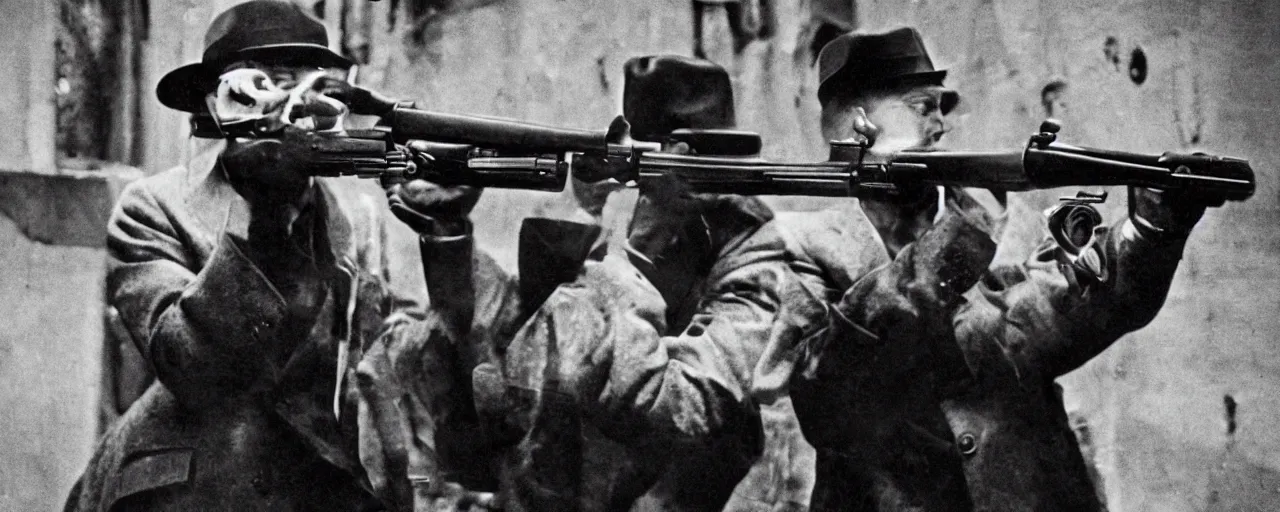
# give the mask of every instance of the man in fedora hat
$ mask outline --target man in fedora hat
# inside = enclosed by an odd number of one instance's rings
[[[803,248],[793,268],[806,284],[786,304],[770,354],[777,374],[790,375],[792,396],[805,436],[818,450],[818,478],[813,497],[814,510],[1094,510],[1101,509],[1053,380],[1086,362],[1123,335],[1149,323],[1161,308],[1190,230],[1214,198],[1198,198],[1135,188],[1130,190],[1130,215],[1113,226],[1073,233],[1081,258],[1069,261],[1053,239],[1041,245],[1025,263],[991,265],[1010,203],[1003,197],[984,190],[921,187],[868,196],[822,214],[778,218]],[[931,148],[950,129],[946,117],[960,97],[942,84],[946,71],[935,69],[917,31],[906,28],[876,34],[850,33],[834,39],[819,55],[823,134],[828,140],[873,139],[876,154]]]
[[[777,305],[776,289],[786,273],[785,242],[769,225],[771,211],[753,198],[691,195],[675,180],[642,184],[623,252],[593,257],[561,274],[566,282],[546,295],[532,317],[497,355],[473,371],[478,414],[489,422],[488,431],[511,432],[500,500],[510,510],[721,510],[733,497],[735,487],[756,463],[767,466],[735,510],[801,510],[807,495],[806,477],[788,465],[804,466],[800,436],[787,410],[774,410],[767,426],[748,395],[751,373],[768,335]],[[674,56],[632,58],[626,63],[623,108],[635,139],[667,143],[667,135],[678,128],[729,128],[734,122],[731,82],[724,69],[708,61]],[[667,151],[689,152],[687,145],[666,143]],[[574,168],[604,164],[581,161]]]
[[[366,385],[380,364],[363,355],[429,336],[440,324],[427,315],[423,269],[433,267],[432,257],[411,261],[463,226],[477,192],[419,186],[391,189],[392,202],[413,203],[415,215],[406,216],[418,233],[388,217],[383,191],[364,181],[309,177],[297,135],[308,130],[339,130],[348,106],[319,92],[318,79],[344,79],[352,62],[329,50],[324,26],[289,2],[258,0],[237,5],[216,17],[206,35],[203,60],[166,74],[156,90],[161,102],[172,109],[214,117],[224,147],[220,152],[133,183],[123,193],[109,224],[108,298],[159,379],[107,431],[67,502],[67,510],[368,510],[413,508],[414,490],[406,479],[387,480],[388,466],[430,467],[430,461],[405,461],[407,440],[378,427],[386,401],[374,395],[398,392]],[[254,129],[281,130],[281,138],[243,137],[246,122]],[[434,479],[428,485],[437,495],[451,488]]]

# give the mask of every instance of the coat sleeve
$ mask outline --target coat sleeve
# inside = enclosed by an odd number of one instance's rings
[[[508,354],[507,385],[546,395],[549,390],[571,396],[608,436],[625,443],[661,439],[663,443],[704,444],[733,428],[759,424],[743,418],[756,413],[747,392],[753,368],[764,349],[779,303],[779,288],[788,271],[781,244],[767,227],[759,229],[734,255],[720,260],[708,281],[691,321],[680,333],[668,333],[665,301],[628,258],[610,255],[602,262],[588,263],[580,277],[556,290],[517,335]]]
[[[164,207],[142,182],[133,183],[124,191],[108,226],[108,296],[136,340],[142,340],[140,350],[154,368],[158,379],[184,404],[197,405],[238,395],[263,378],[271,379],[275,371],[272,341],[282,336],[287,303],[282,293],[246,253],[247,242],[231,234],[223,234],[206,264],[198,268]],[[291,284],[319,282],[319,272],[312,266],[290,275]]]
[[[965,281],[966,268],[979,277],[995,247],[981,230],[957,216],[949,216],[924,238],[905,247],[891,262],[871,232],[856,229],[837,236],[799,237],[807,242],[792,265],[795,285],[785,287],[784,301],[770,339],[770,348],[757,367],[754,391],[763,402],[788,394],[805,439],[818,450],[811,504],[815,507],[880,503],[891,497],[933,509],[963,508],[968,503],[961,464],[935,392],[939,362],[950,339],[950,323],[931,316],[948,313],[956,298],[948,290]],[[866,250],[864,258],[844,257]],[[811,231],[833,235],[837,231]]]
[[[369,432],[379,432],[364,441],[366,466],[376,479],[373,486],[404,500],[410,483],[417,502],[430,502],[449,484],[459,484],[468,489],[491,489],[495,484],[494,447],[502,442],[481,418],[481,412],[491,401],[474,380],[478,368],[493,364],[526,317],[529,292],[545,297],[557,283],[544,274],[566,266],[575,273],[599,228],[527,221],[521,233],[521,270],[537,273],[541,279],[530,285],[505,271],[492,258],[477,249],[471,233],[455,236],[399,236],[416,241],[397,252],[421,254],[421,261],[409,267],[422,271],[412,273],[417,287],[425,289],[428,299],[420,314],[403,314],[414,301],[394,292],[385,331],[366,356],[358,371]],[[404,226],[391,221],[390,231],[404,231]]]
[[[373,484],[394,491],[398,501],[406,500],[406,486],[411,486],[416,501],[430,502],[451,482],[471,489],[489,487],[490,473],[487,440],[479,428],[471,384],[472,368],[492,357],[499,332],[515,330],[509,324],[517,303],[514,278],[503,271],[492,259],[474,250],[471,235],[451,237],[412,236],[416,243],[405,252],[422,255],[416,266],[417,285],[428,297],[421,314],[404,315],[404,310],[393,307],[383,332],[362,360],[357,373],[367,415],[364,423],[376,434],[363,442],[365,466],[385,480]]]
[[[848,451],[852,446],[865,446],[852,451],[880,453],[882,436],[895,430],[885,426],[920,419],[935,396],[933,387],[967,379],[970,373],[952,337],[949,319],[960,302],[960,291],[974,284],[990,261],[996,247],[982,224],[962,215],[947,214],[921,238],[905,247],[892,261],[854,274],[853,283],[845,290],[834,289],[819,265],[794,264],[795,272],[806,284],[785,307],[773,344],[791,348],[776,351],[780,360],[790,359],[792,398],[807,438],[816,446]],[[818,306],[820,297],[830,300],[833,295],[840,297],[827,307]],[[849,243],[855,240],[831,241]]]
[[[1153,320],[1163,305],[1185,246],[1185,238],[1157,240],[1140,234],[1127,218],[1112,227],[1097,229],[1095,247],[1106,276],[1103,282],[1084,289],[1071,282],[1057,262],[1056,252],[1060,250],[1051,239],[1043,243],[1025,264],[996,266],[967,296],[969,302],[955,317],[956,334],[975,368],[989,368],[993,361],[1012,369],[1018,377],[1033,371],[1052,378],[1070,372],[1099,354],[1125,334],[1141,328]],[[983,340],[995,340],[995,350]]]

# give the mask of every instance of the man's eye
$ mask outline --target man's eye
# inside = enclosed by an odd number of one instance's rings
[[[939,105],[937,101],[932,99],[925,99],[909,102],[908,105],[920,115],[923,116],[927,116],[931,115],[939,110]]]

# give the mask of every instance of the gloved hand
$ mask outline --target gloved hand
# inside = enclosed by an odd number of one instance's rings
[[[398,105],[412,106],[413,102],[405,102],[384,95],[378,92],[351,84],[345,81],[329,80],[324,87],[324,94],[343,102],[353,114],[362,115],[382,116],[388,114]]]
[[[626,187],[612,178],[599,180],[593,182],[578,179],[580,172],[575,169],[571,176],[570,184],[576,204],[589,215],[598,220],[601,216],[608,198],[613,193]],[[574,159],[575,166],[581,165],[592,166],[604,166],[608,164],[598,158],[587,155],[582,155]]]
[[[996,244],[991,236],[992,220],[983,208],[966,195],[959,194],[948,199],[946,209],[935,224],[918,239],[904,248],[890,265],[877,270],[857,281],[845,294],[835,311],[857,327],[850,332],[862,333],[863,342],[883,344],[885,352],[876,358],[886,360],[883,364],[904,369],[926,367],[937,373],[941,383],[952,383],[967,376],[968,369],[953,338],[952,318],[964,292],[973,287],[985,273],[995,254]]]
[[[1225,198],[1184,191],[1166,191],[1135,187],[1129,187],[1129,201],[1130,217],[1134,225],[1142,235],[1157,238],[1186,238],[1209,206],[1220,206],[1225,202]]]
[[[977,283],[994,257],[996,245],[988,232],[991,220],[980,210],[961,207],[948,207],[935,225],[901,252],[890,266],[867,276],[855,283],[844,295],[840,309],[849,319],[878,334],[914,331],[927,326],[939,317],[949,325],[951,312],[962,294]],[[948,199],[953,205],[967,199]]]
[[[599,224],[608,199],[612,193],[625,188],[623,184],[605,177],[614,175],[613,164],[599,157],[579,154],[573,157],[570,175],[564,191],[542,205],[535,213],[534,217],[570,221],[582,224]]]
[[[312,183],[312,178],[307,170],[310,152],[309,132],[287,125],[279,138],[256,139],[248,138],[230,139],[219,158],[234,189],[249,202],[255,215],[266,212],[280,212],[286,207],[299,208],[305,199],[305,193]]]
[[[340,130],[347,110],[345,105],[323,94],[322,87],[326,80],[324,71],[309,72],[295,85],[286,90],[280,87],[262,70],[250,68],[229,70],[221,75],[216,90],[208,99],[210,113],[220,126],[251,123],[253,133],[280,134],[274,139],[237,138],[230,140],[222,155],[222,162],[234,187],[254,208],[255,216],[299,208],[312,181],[307,168],[310,157],[310,134],[314,132]]]
[[[443,186],[424,180],[401,181],[397,180],[384,180],[383,185],[388,198],[390,209],[396,217],[422,235],[437,236],[458,236],[468,234],[471,230],[470,213],[478,201],[483,189],[463,185],[457,186]]]
[[[628,242],[632,249],[654,262],[665,257],[689,230],[687,225],[701,219],[703,201],[686,184],[673,174],[667,174],[659,178],[640,182],[640,193],[628,231]],[[690,151],[686,144],[681,143],[668,151],[677,154],[686,154]],[[686,243],[701,243],[700,237],[709,240],[709,235],[702,237],[695,236]]]
[[[691,192],[686,184],[673,175],[666,175],[660,179],[648,180],[641,184],[641,190],[628,231],[628,243],[632,261],[661,294],[668,305],[673,305],[685,297],[699,276],[705,274],[714,262],[715,256],[711,231],[704,216],[704,200]]]

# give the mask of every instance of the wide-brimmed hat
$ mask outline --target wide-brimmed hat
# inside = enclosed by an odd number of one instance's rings
[[[837,94],[851,94],[861,91],[915,85],[942,85],[948,71],[936,69],[927,51],[920,35],[914,28],[904,27],[887,32],[873,34],[847,33],[837,37],[823,47],[819,55],[819,82],[818,97],[824,103]],[[940,106],[943,114],[949,113],[959,102],[959,93],[945,89]]]
[[[292,3],[272,0],[256,0],[235,6],[218,15],[210,26],[204,38],[205,48],[201,62],[187,65],[171,71],[162,78],[156,88],[157,97],[164,106],[187,112],[199,112],[205,110],[204,98],[224,66],[240,60],[251,60],[265,63],[305,65],[309,66],[347,68],[352,67],[352,61],[328,49],[328,34],[324,25]]]
[[[660,141],[674,130],[685,128],[704,129],[726,129],[735,127],[735,118],[733,92],[729,76],[724,68],[707,60],[671,55],[634,57],[626,62],[624,75],[623,114],[631,125],[632,137],[638,140]]]

